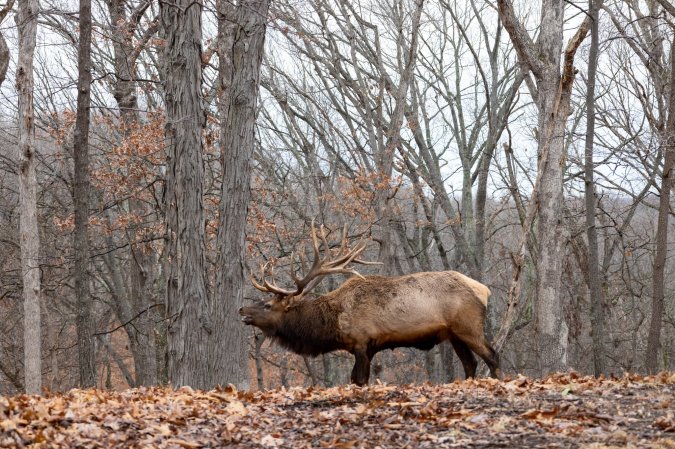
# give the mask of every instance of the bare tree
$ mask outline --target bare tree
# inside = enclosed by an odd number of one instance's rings
[[[0,87],[5,79],[10,60],[10,52],[5,39],[1,32],[0,35]],[[2,23],[9,12],[11,11],[14,4],[14,0],[9,0],[5,6],[0,10],[0,24]]]
[[[206,118],[202,103],[202,50],[201,46],[202,30],[201,16],[203,5],[201,1],[160,2],[160,17],[163,35],[166,42],[164,56],[167,156],[165,203],[167,234],[167,294],[169,378],[173,386],[189,385],[196,388],[209,388],[208,345],[215,328],[207,296],[204,248],[204,231],[202,134]]]
[[[539,362],[543,373],[567,369],[568,328],[563,315],[561,289],[564,231],[561,225],[561,205],[563,201],[563,173],[566,155],[565,132],[575,71],[573,66],[574,56],[590,25],[590,19],[586,18],[565,49],[563,67],[561,72],[561,59],[563,38],[564,0],[543,0],[541,7],[540,32],[535,43],[515,14],[510,0],[498,0],[500,16],[510,36],[522,65],[532,73],[534,80],[528,75],[526,81],[538,110],[538,142],[539,152],[538,183],[533,194],[533,202],[536,206],[538,246],[536,257],[537,261],[537,273],[535,313]]]
[[[636,60],[636,64],[627,64],[626,73],[629,82],[627,86],[636,90],[633,94],[641,106],[653,140],[659,151],[650,151],[649,145],[640,145],[640,140],[635,138],[637,149],[637,158],[642,167],[636,169],[642,171],[652,187],[657,188],[656,178],[661,177],[659,192],[658,212],[654,262],[652,268],[651,316],[649,324],[644,360],[646,371],[653,372],[658,371],[661,342],[661,331],[665,309],[666,270],[668,214],[672,184],[672,169],[675,158],[673,151],[673,136],[675,131],[674,104],[672,88],[674,82],[672,53],[674,44],[671,42],[670,58],[665,49],[668,37],[664,30],[663,21],[664,9],[669,17],[667,21],[675,17],[675,7],[667,0],[659,0],[655,2],[639,3],[627,3],[627,10],[605,8],[619,34],[623,38]],[[645,94],[644,81],[635,75],[630,66],[641,64],[645,69],[649,81]],[[639,132],[626,127],[633,134]],[[665,25],[672,28],[672,22]]]
[[[394,88],[395,84],[390,79],[383,84],[395,101],[395,105],[391,115],[387,133],[387,138],[380,140],[380,146],[375,156],[375,163],[377,176],[376,183],[381,184],[389,183],[393,172],[394,155],[401,142],[401,129],[403,125],[407,104],[406,100],[410,86],[414,81],[414,76],[417,60],[420,22],[424,5],[424,0],[416,0],[410,28],[410,43],[406,44],[403,33],[399,33],[397,43],[404,55],[399,62],[400,76],[399,84]],[[379,258],[383,263],[382,270],[383,274],[393,274],[393,260],[395,256],[394,237],[392,222],[392,205],[390,201],[391,190],[380,188],[375,191],[374,206],[377,219],[381,229]],[[381,55],[376,54],[375,57],[379,59]],[[363,39],[367,38],[364,32]],[[364,30],[363,25],[360,30]]]
[[[591,22],[591,42],[589,54],[586,100],[586,111],[585,162],[584,166],[585,180],[586,230],[588,244],[588,282],[591,305],[591,318],[593,345],[594,372],[596,376],[606,373],[605,357],[603,343],[605,336],[604,299],[600,283],[598,244],[596,225],[596,202],[594,176],[593,148],[595,133],[595,93],[598,58],[599,37],[598,33],[599,9],[599,0],[589,0],[589,15]]]
[[[89,157],[89,133],[91,94],[91,37],[92,31],[91,0],[80,0],[79,22],[80,36],[78,51],[77,113],[73,140],[74,172],[73,199],[75,210],[75,225],[74,240],[75,262],[74,272],[77,307],[76,325],[78,338],[79,367],[80,383],[81,387],[92,387],[96,385],[94,325],[92,317],[93,299],[90,294],[89,263],[89,196],[90,192]]]
[[[670,88],[668,114],[665,132],[661,144],[665,154],[662,172],[659,200],[656,242],[656,255],[654,261],[651,315],[645,359],[645,365],[648,372],[655,373],[659,368],[659,352],[661,344],[661,330],[664,313],[665,265],[667,252],[668,234],[668,224],[670,212],[670,202],[672,183],[673,168],[675,161],[675,39],[673,39],[670,50],[671,54]]]
[[[220,0],[218,4],[219,18],[218,52],[219,58],[219,82],[221,91],[219,106],[221,130],[220,148],[223,165],[223,176],[220,199],[220,225],[217,238],[217,251],[215,296],[212,300],[213,306],[213,319],[216,324],[209,352],[209,368],[212,374],[211,385],[232,383],[242,388],[248,387],[248,372],[245,330],[240,324],[237,311],[243,305],[244,275],[246,249],[245,242],[247,214],[250,195],[251,171],[251,161],[253,153],[256,110],[269,0],[247,0],[238,2],[235,9],[226,0]]]
[[[39,5],[37,0],[20,0],[19,11],[16,17],[19,31],[19,59],[16,74],[16,83],[19,94],[19,142],[20,220],[21,270],[23,284],[24,306],[24,382],[26,393],[37,394],[41,393],[42,380],[41,347],[41,285],[39,261],[40,242],[39,237],[37,207],[37,191],[35,134],[33,96],[34,84],[33,67],[37,28],[37,18]]]

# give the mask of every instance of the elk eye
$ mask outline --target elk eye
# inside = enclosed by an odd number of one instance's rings
[[[264,309],[269,310],[272,308],[271,304],[265,304],[264,307]]]

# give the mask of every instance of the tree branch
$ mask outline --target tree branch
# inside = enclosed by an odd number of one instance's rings
[[[516,16],[512,4],[510,0],[498,0],[499,15],[504,25],[508,32],[521,63],[534,73],[537,78],[541,78],[544,72],[544,68],[542,64],[538,59],[536,55],[535,46],[527,31]]]
[[[675,18],[675,6],[674,6],[667,0],[657,0],[657,1],[669,14]]]
[[[115,362],[122,373],[129,387],[133,388],[135,386],[135,382],[133,377],[121,357],[114,349],[107,339],[99,336],[99,340],[103,345],[108,352],[112,357]]]
[[[148,312],[149,310],[163,305],[163,303],[156,303],[146,307],[124,323],[123,323],[108,331],[94,333],[95,336],[100,336],[110,334],[130,324],[144,313]]]

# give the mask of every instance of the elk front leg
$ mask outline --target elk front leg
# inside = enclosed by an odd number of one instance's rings
[[[365,351],[354,351],[355,363],[352,371],[351,378],[352,383],[354,383],[359,386],[362,386],[368,384],[370,373],[370,358]]]

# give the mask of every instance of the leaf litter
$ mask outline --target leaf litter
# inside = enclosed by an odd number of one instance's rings
[[[502,381],[491,379],[468,380],[441,385],[396,385],[376,384],[361,388],[351,385],[329,388],[296,388],[249,392],[227,387],[205,392],[186,387],[174,389],[160,387],[131,389],[126,391],[74,390],[60,394],[47,393],[43,396],[0,397],[0,448],[304,448],[557,448],[582,447],[591,449],[614,448],[656,448],[675,449],[675,373],[664,373],[654,376],[626,375],[620,378],[596,378],[567,373],[536,380],[520,376]]]

